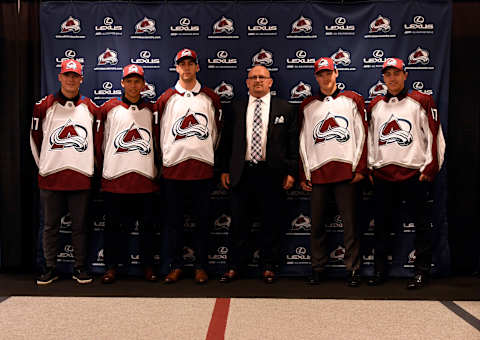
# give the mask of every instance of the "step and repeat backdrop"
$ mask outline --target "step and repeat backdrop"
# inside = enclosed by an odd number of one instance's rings
[[[313,73],[314,60],[324,55],[333,58],[339,71],[338,88],[354,90],[362,95],[367,103],[387,90],[382,81],[381,67],[386,58],[394,56],[403,59],[407,66],[409,87],[433,95],[439,109],[444,135],[447,130],[451,20],[451,3],[447,1],[375,1],[341,5],[328,3],[298,2],[168,2],[46,2],[41,4],[42,72],[42,95],[59,90],[57,75],[63,59],[74,58],[84,66],[84,79],[81,92],[99,104],[122,94],[120,82],[122,67],[133,62],[145,68],[146,87],[142,95],[153,102],[166,89],[173,86],[178,78],[173,64],[176,51],[186,47],[196,50],[199,56],[200,71],[198,77],[202,84],[214,89],[224,104],[247,95],[245,80],[249,69],[255,64],[262,64],[269,69],[274,80],[272,92],[297,106],[306,97],[319,91]],[[278,228],[284,229],[282,275],[304,275],[310,272],[310,219],[309,196],[296,187],[288,192],[285,221]],[[433,273],[447,275],[450,268],[446,212],[446,174],[443,168],[431,192],[432,224],[434,239]],[[231,221],[227,193],[217,184],[211,195],[212,206],[209,261],[212,271],[221,271],[228,257],[226,239]],[[391,258],[391,276],[409,276],[415,257],[414,244],[415,226],[403,205],[396,214],[397,225],[392,234],[395,244]],[[370,274],[373,270],[373,236],[374,230],[372,190],[365,182],[359,206],[362,241],[363,273]],[[97,194],[93,202],[90,244],[91,269],[97,273],[103,272],[103,237],[104,219],[101,194]],[[342,221],[332,200],[328,225],[331,273],[340,275],[344,272],[343,257],[344,253]],[[73,263],[69,214],[62,221],[58,260],[61,270],[70,271]],[[141,226],[131,225],[130,264],[125,264],[126,271],[133,274],[141,273],[141,261],[138,240]],[[257,269],[259,260],[255,235],[260,225],[255,221],[252,226],[251,263],[252,274]],[[166,267],[162,260],[161,213],[162,202],[159,197],[158,254],[155,258],[165,273]],[[188,214],[185,218],[185,229],[188,236],[196,222]],[[184,256],[188,263],[194,259],[195,254],[187,242]],[[38,263],[42,263],[41,246],[39,242]]]

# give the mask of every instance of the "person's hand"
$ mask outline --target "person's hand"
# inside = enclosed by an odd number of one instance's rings
[[[369,180],[372,185],[374,184],[374,182],[372,174],[369,174],[368,176]]]
[[[286,176],[285,177],[283,183],[283,189],[285,190],[289,190],[293,185],[295,181],[294,177],[288,175]]]
[[[230,190],[230,174],[228,173],[222,173],[221,176],[221,183],[224,188],[228,190],[229,188]]]
[[[300,184],[302,188],[304,191],[308,191],[308,192],[312,191],[312,188],[311,181],[307,180],[305,181],[301,181]]]
[[[419,181],[422,182],[432,182],[433,180],[433,178],[429,176],[422,173],[419,178]]]
[[[359,173],[356,172],[354,178],[349,182],[352,184],[359,182],[365,178],[365,176],[363,174]]]

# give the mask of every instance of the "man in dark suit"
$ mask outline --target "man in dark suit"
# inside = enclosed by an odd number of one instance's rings
[[[246,83],[249,90],[249,99],[235,102],[225,110],[225,130],[222,143],[223,167],[221,178],[222,185],[227,189],[231,189],[232,222],[229,240],[229,258],[227,270],[220,278],[220,282],[230,282],[238,277],[238,271],[249,259],[246,248],[251,222],[252,208],[256,207],[261,219],[260,242],[260,251],[263,267],[263,279],[267,284],[275,281],[275,269],[279,262],[280,239],[283,231],[281,227],[285,191],[293,186],[298,166],[298,149],[297,118],[294,108],[284,100],[272,97],[270,91],[273,81],[267,68],[263,66],[255,66],[249,71]]]

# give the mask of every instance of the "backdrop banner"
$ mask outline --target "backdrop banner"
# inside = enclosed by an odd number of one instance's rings
[[[400,57],[406,62],[408,74],[407,86],[433,96],[439,110],[444,136],[447,130],[451,20],[451,1],[374,1],[339,5],[319,2],[147,2],[44,2],[41,6],[42,70],[42,95],[59,91],[57,76],[62,59],[74,58],[84,66],[85,78],[80,91],[98,104],[122,95],[120,82],[122,67],[133,62],[144,67],[147,85],[142,95],[153,102],[166,88],[173,87],[178,77],[173,63],[176,51],[186,47],[196,50],[199,56],[200,71],[198,77],[202,84],[214,89],[224,104],[247,95],[245,80],[249,69],[257,62],[270,69],[273,80],[273,94],[298,105],[304,98],[319,91],[313,73],[314,60],[324,55],[333,58],[339,71],[338,88],[354,90],[362,95],[368,104],[376,95],[387,93],[382,81],[381,66],[387,57]],[[292,276],[307,275],[310,271],[310,218],[309,195],[296,186],[288,192],[285,222],[277,227],[284,229],[282,274]],[[446,211],[446,177],[445,165],[436,180],[428,203],[433,212],[432,225],[434,240],[433,275],[448,275],[450,270],[450,260]],[[212,205],[209,260],[211,272],[222,271],[229,252],[225,242],[231,221],[227,192],[218,185],[211,195]],[[397,225],[393,233],[394,243],[391,260],[391,276],[410,276],[415,258],[414,244],[415,224],[402,206],[396,214]],[[371,187],[365,183],[359,207],[359,221],[362,227],[362,271],[365,276],[373,273],[373,204]],[[330,252],[329,268],[332,275],[343,275],[345,269],[342,220],[332,198],[328,224]],[[101,199],[95,199],[94,204],[90,242],[90,263],[94,272],[100,273],[104,270],[102,233],[104,222]],[[61,270],[70,271],[72,254],[68,217],[62,223],[62,231],[65,235],[59,248],[58,262]],[[132,225],[131,262],[126,268],[133,275],[141,272],[137,233]],[[259,224],[254,221],[252,228],[251,267],[254,275],[258,266],[258,250],[255,239]],[[157,259],[164,273],[167,269],[163,261],[160,230]],[[195,255],[187,241],[184,253],[188,263]],[[196,223],[187,215],[185,221],[187,236]]]

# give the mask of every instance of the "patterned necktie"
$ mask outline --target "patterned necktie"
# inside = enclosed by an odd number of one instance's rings
[[[254,163],[258,163],[262,158],[262,145],[261,143],[262,127],[261,108],[262,100],[257,98],[255,101],[256,104],[254,112],[253,127],[252,139],[251,152],[251,158]]]

